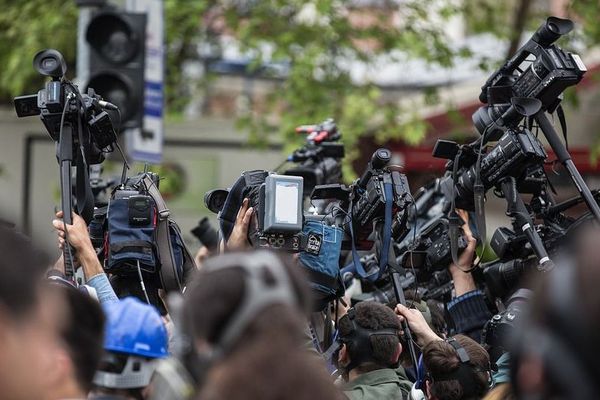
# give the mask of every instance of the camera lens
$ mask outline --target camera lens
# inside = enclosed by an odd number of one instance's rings
[[[51,58],[44,58],[41,63],[43,68],[46,69],[52,69],[56,67],[57,63],[57,62],[55,59]]]

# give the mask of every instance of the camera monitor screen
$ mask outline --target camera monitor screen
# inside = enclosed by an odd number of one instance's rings
[[[281,182],[276,182],[275,205],[275,222],[283,224],[298,224],[299,216],[297,212],[298,208],[298,201],[300,190],[300,186],[299,182],[288,182],[285,181]]]
[[[278,175],[273,174],[266,177],[264,189],[265,194],[264,219],[264,231],[269,233],[292,232],[298,232],[302,229],[303,217],[302,199],[303,197],[303,177]]]

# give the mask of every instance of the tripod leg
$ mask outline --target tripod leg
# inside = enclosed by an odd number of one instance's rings
[[[554,266],[548,254],[538,233],[534,228],[534,224],[524,203],[520,195],[517,191],[515,178],[509,177],[502,181],[501,185],[504,196],[507,202],[507,215],[514,219],[513,223],[517,228],[523,232],[531,246],[539,262],[541,269],[545,271],[551,270]]]
[[[557,155],[559,161],[564,165],[571,177],[571,178],[579,192],[597,221],[600,222],[600,209],[589,188],[583,179],[572,160],[570,155],[564,144],[544,112],[540,111],[534,116],[551,147]]]

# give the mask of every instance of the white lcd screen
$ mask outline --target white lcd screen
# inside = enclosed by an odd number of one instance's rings
[[[275,223],[292,224],[298,224],[298,216],[297,214],[298,210],[299,184],[294,182],[276,182],[275,205]]]

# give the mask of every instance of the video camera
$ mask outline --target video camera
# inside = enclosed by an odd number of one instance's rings
[[[237,214],[244,198],[249,199],[249,205],[255,211],[250,224],[248,235],[249,242],[256,247],[267,247],[292,252],[300,251],[302,230],[304,221],[303,212],[303,178],[298,176],[278,175],[264,170],[244,171],[231,188],[227,190],[219,189],[208,192],[204,198],[207,208],[218,213],[222,232],[225,239],[229,237],[235,223]]]
[[[454,193],[456,207],[470,211],[474,211],[474,195],[478,176],[485,192],[496,186],[506,177],[515,177],[519,183],[524,183],[519,188],[534,192],[540,191],[539,184],[545,183],[545,177],[542,166],[547,154],[538,139],[526,128],[507,129],[504,134],[498,141],[485,155],[481,155],[481,160],[478,166],[475,145],[459,147],[456,143],[439,139],[433,151],[433,157],[450,159],[446,167],[450,171],[458,170],[456,180],[448,174],[442,185],[454,185]],[[541,170],[542,182],[539,181],[539,174]],[[538,180],[533,179],[538,172]],[[460,150],[460,154],[457,161],[456,157]],[[538,185],[530,185],[537,181]],[[457,166],[453,165],[458,162]]]
[[[370,250],[373,244],[372,235],[375,229],[375,223],[384,221],[387,201],[391,203],[391,232],[394,240],[401,240],[407,233],[408,206],[413,202],[406,176],[398,171],[390,168],[391,154],[390,150],[382,148],[375,151],[372,156],[367,168],[360,178],[349,187],[337,184],[316,186],[310,199],[337,199],[339,203],[331,207],[332,213],[337,220],[337,225],[345,227],[345,231],[351,243],[346,240],[345,248],[352,244],[359,250]]]
[[[198,225],[191,230],[191,232],[198,240],[198,241],[210,251],[213,252],[218,250],[219,239],[219,235],[217,231],[212,227],[208,218],[204,217],[199,221]]]
[[[540,100],[542,111],[552,112],[557,109],[562,99],[561,94],[567,87],[575,85],[580,81],[587,70],[580,57],[576,54],[570,53],[553,44],[558,39],[572,30],[574,26],[572,21],[555,17],[549,17],[538,29],[528,41],[518,50],[516,54],[494,73],[481,88],[480,101],[488,105],[480,107],[473,115],[472,119],[475,126],[481,134],[487,136],[488,140],[494,140],[502,134],[501,126],[514,127],[522,120],[522,114],[510,111],[511,106],[510,99],[514,97]]]
[[[341,135],[336,124],[333,119],[328,119],[321,123],[314,125],[303,125],[296,128],[296,132],[302,134],[306,134],[306,145],[301,148],[296,150],[288,157],[287,161],[299,164],[298,165],[285,171],[283,175],[290,175],[303,177],[305,193],[310,194],[315,186],[327,184],[338,183],[342,180],[342,172],[340,160],[344,157],[345,153],[343,144],[337,142],[341,139]]]
[[[415,197],[415,206],[410,208],[409,224],[411,229],[402,241],[396,243],[395,250],[398,255],[398,264],[408,270],[415,270],[418,283],[428,283],[436,271],[444,271],[452,261],[450,246],[448,213],[450,209],[450,201],[442,190],[442,179],[437,179],[421,189]],[[466,248],[467,242],[459,228],[458,248],[459,254]]]
[[[66,79],[67,65],[61,53],[52,49],[39,51],[34,57],[33,66],[40,74],[52,78],[37,94],[16,97],[13,101],[18,118],[39,115],[51,138],[57,143],[56,154],[60,168],[61,208],[64,214],[63,221],[67,224],[72,224],[73,194],[76,193],[76,210],[88,224],[93,218],[94,196],[90,183],[88,166],[92,164],[98,164],[104,161],[104,153],[112,151],[114,145],[118,146],[116,134],[111,120],[106,110],[119,110],[115,105],[105,101],[90,88],[87,94],[82,95],[76,86]],[[75,272],[73,264],[73,252],[69,243],[66,243],[63,249],[65,264],[65,276],[72,281]],[[72,184],[72,165],[76,166],[75,190]]]
[[[103,100],[100,96],[96,95],[93,89],[89,89],[87,94],[81,95],[77,87],[66,79],[65,74],[67,69],[65,61],[61,53],[52,49],[40,51],[35,55],[33,65],[40,74],[53,78],[36,94],[15,97],[14,102],[15,109],[18,117],[23,117],[39,115],[53,141],[60,142],[60,132],[67,130],[72,131],[74,154],[77,154],[77,148],[83,145],[88,164],[98,164],[104,161],[103,152],[112,151],[112,147],[116,141],[116,134],[109,116],[105,110],[117,110],[116,106]]]

